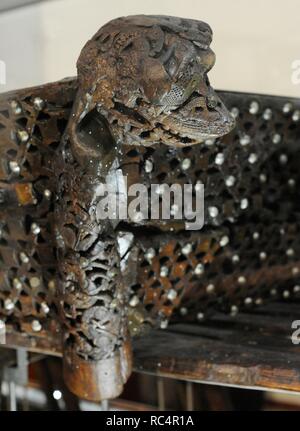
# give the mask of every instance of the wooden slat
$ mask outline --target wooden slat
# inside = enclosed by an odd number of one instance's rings
[[[291,324],[293,320],[300,319],[300,304],[282,304],[272,304],[254,313],[243,313],[237,318],[222,315],[218,315],[213,319],[201,325],[173,325],[166,331],[153,331],[146,336],[135,340],[135,364],[137,370],[174,378],[201,382],[252,387],[293,391],[300,391],[300,347],[291,343]]]
[[[232,317],[222,314],[216,314],[213,318],[202,324],[173,324],[166,330],[153,330],[141,337],[134,340],[134,358],[136,371],[144,372],[179,379],[224,385],[234,385],[242,387],[250,387],[258,389],[274,389],[300,392],[300,346],[292,344],[291,339],[292,330],[291,326],[292,320],[300,320],[300,303],[274,303],[257,309],[253,312],[241,313],[236,317]],[[15,332],[7,332],[7,347],[24,347],[31,351],[60,356],[60,339],[48,339],[41,337],[27,337]]]

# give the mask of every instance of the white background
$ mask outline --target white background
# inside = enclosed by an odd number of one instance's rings
[[[75,64],[81,48],[88,39],[107,21],[118,16],[143,13],[148,14],[166,14],[204,20],[210,24],[214,32],[213,48],[217,57],[217,62],[210,75],[211,83],[215,88],[296,96],[300,96],[300,85],[293,85],[291,79],[293,61],[300,58],[300,0],[111,0],[50,0],[0,14],[0,60],[5,61],[7,66],[7,85],[0,85],[0,92],[16,88],[39,84],[76,74]]]

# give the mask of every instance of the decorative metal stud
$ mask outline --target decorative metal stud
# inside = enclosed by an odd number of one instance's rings
[[[292,103],[288,102],[286,103],[285,103],[282,109],[282,111],[285,115],[286,114],[290,113],[293,108],[293,107]]]
[[[183,316],[186,316],[188,312],[187,308],[185,307],[181,307],[179,311],[181,312],[179,313]]]
[[[56,284],[54,280],[50,280],[48,283],[48,288],[52,291],[54,291],[56,287]]]
[[[15,277],[13,280],[13,284],[14,288],[18,289],[16,290],[21,290],[22,288],[22,284],[19,278]]]
[[[167,266],[162,266],[160,270],[160,276],[163,277],[167,277],[169,273],[169,270]]]
[[[33,320],[31,326],[32,326],[32,330],[35,332],[37,332],[41,331],[42,327],[40,322],[37,320]]]
[[[239,114],[239,109],[236,107],[232,107],[232,109],[230,111],[231,115],[234,119],[238,118]]]
[[[263,303],[263,302],[262,298],[258,298],[255,300],[255,304],[258,305],[262,305]]]
[[[240,137],[239,141],[242,146],[244,146],[248,145],[251,141],[251,139],[249,135],[245,134],[244,134]]]
[[[151,261],[155,256],[156,252],[155,254],[155,250],[154,248],[150,248],[146,250],[145,255],[144,255],[147,260],[151,262]]]
[[[205,142],[206,147],[207,146],[211,146],[214,145],[215,141],[215,139],[206,139]]]
[[[245,305],[251,305],[253,301],[251,297],[246,297],[244,300]]]
[[[214,292],[215,291],[215,287],[214,284],[209,284],[208,286],[207,284],[206,291],[209,295],[210,294]]]
[[[267,256],[266,252],[262,251],[263,252],[260,252],[259,256],[261,261],[262,261],[266,260]]]
[[[52,194],[50,190],[49,189],[45,189],[43,193],[45,198],[48,199],[50,199]]]
[[[204,266],[202,263],[200,263],[196,265],[195,270],[196,271],[194,271],[196,275],[202,275],[204,272],[205,267]]]
[[[197,315],[197,319],[198,321],[202,321],[203,320],[205,316],[203,312],[198,312]]]
[[[31,277],[29,280],[30,285],[32,288],[36,288],[40,286],[40,279],[37,277]]]
[[[278,144],[281,142],[281,138],[282,139],[280,134],[276,133],[275,133],[272,138],[272,140],[273,144],[277,145]]]
[[[300,291],[300,286],[299,285],[295,285],[293,288],[293,292],[295,293],[299,293]]]
[[[224,162],[225,158],[223,153],[218,153],[215,158],[215,163],[218,165],[222,165]]]
[[[41,230],[39,225],[38,224],[34,222],[34,223],[31,224],[31,231],[34,235],[38,235],[39,234]]]
[[[147,161],[146,159],[145,166],[145,172],[147,173],[151,173],[153,169],[153,163],[152,161],[148,159]]]
[[[267,108],[263,113],[263,119],[267,121],[269,121],[272,117],[273,114],[271,109],[269,108]]]
[[[192,245],[189,243],[187,243],[187,245],[186,243],[182,249],[182,253],[185,255],[187,255],[191,253],[192,249]]]
[[[229,237],[227,236],[223,236],[220,241],[220,245],[221,247],[225,247],[229,242]]]
[[[231,187],[234,186],[236,180],[234,176],[231,175],[229,176],[225,179],[225,183],[227,187]]]
[[[218,208],[214,206],[212,206],[208,208],[208,212],[211,218],[216,218],[218,216],[219,212]]]
[[[20,252],[19,256],[22,263],[29,263],[29,258],[25,252]]]
[[[256,154],[255,153],[251,153],[248,158],[249,163],[253,164],[256,163],[258,158]]]
[[[14,309],[14,302],[9,298],[8,298],[4,300],[4,308],[8,311],[12,311],[10,310]]]
[[[177,296],[177,293],[175,289],[170,289],[167,294],[167,298],[171,301],[175,300]]]
[[[23,130],[19,130],[17,133],[18,139],[21,141],[19,142],[26,143],[29,139],[29,135],[27,131]]]
[[[160,323],[160,328],[162,329],[166,329],[168,326],[168,322],[169,324],[168,320],[162,320]]]
[[[42,302],[41,304],[41,308],[45,314],[48,314],[50,310],[50,309],[47,303],[46,302]]]
[[[181,164],[181,168],[184,170],[186,170],[190,168],[191,164],[191,160],[188,158],[186,158],[182,160]]]
[[[292,267],[292,273],[294,276],[298,275],[300,271],[298,267],[294,267],[293,269]]]
[[[11,107],[14,114],[17,115],[21,114],[22,110],[21,106],[20,105],[17,101],[12,101],[11,103]]]
[[[238,263],[240,261],[240,257],[236,254],[232,256],[232,262],[234,263]]]
[[[292,116],[292,120],[295,122],[298,122],[300,119],[300,110],[296,110],[296,112],[295,110]]]
[[[273,295],[273,297],[277,295],[278,291],[277,293],[277,289],[273,288],[274,289],[271,289],[270,293],[272,297]]]
[[[287,299],[288,298],[290,297],[290,292],[288,290],[284,290],[283,293],[283,298]]]
[[[254,232],[253,235],[252,234],[254,240],[258,240],[260,236],[259,232]]]
[[[259,177],[260,182],[262,183],[266,183],[267,179],[267,176],[264,174],[260,174]]]
[[[288,158],[286,154],[281,154],[279,158],[279,161],[281,165],[283,165],[287,164],[288,160]]]
[[[43,109],[45,105],[45,101],[39,97],[35,97],[33,101],[34,108],[38,111],[42,110]]]
[[[286,254],[289,258],[290,257],[294,256],[294,250],[291,248],[290,248],[286,250]]]
[[[250,103],[249,112],[250,113],[253,115],[257,114],[259,110],[259,103],[257,101],[253,101]]]
[[[239,276],[237,281],[238,281],[239,284],[245,284],[246,282],[246,278],[243,276]]]
[[[247,208],[249,204],[249,202],[247,198],[243,198],[240,203],[240,208],[243,210],[247,209]]]
[[[139,303],[140,302],[138,297],[139,296],[135,295],[130,299],[129,304],[132,307],[136,307]]]
[[[10,161],[9,163],[9,167],[12,173],[13,172],[15,174],[19,174],[20,172],[20,168],[19,164],[15,161]]]

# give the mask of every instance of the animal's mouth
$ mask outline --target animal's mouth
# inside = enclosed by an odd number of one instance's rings
[[[208,96],[204,97],[194,92],[185,103],[179,107],[170,111],[168,115],[163,115],[159,123],[161,129],[168,142],[173,144],[176,139],[176,144],[180,146],[195,144],[200,143],[209,138],[216,138],[227,134],[232,130],[235,125],[235,121],[221,100],[212,89]]]
[[[193,124],[194,129],[193,130],[190,128],[190,124],[181,124],[179,119],[177,122],[177,124],[175,118],[173,121],[174,125],[174,128],[170,127],[166,124],[158,124],[158,126],[162,132],[167,144],[174,144],[181,146],[198,144],[208,139],[214,139],[225,135],[229,133],[233,128],[235,124],[235,121],[221,122],[215,122],[213,126],[210,122],[207,123],[203,122],[199,125]]]
[[[141,106],[141,115],[137,115],[137,111],[122,107],[121,112],[119,104],[116,104],[119,113],[126,114],[131,121],[131,126],[127,126],[127,135],[128,141],[136,142],[137,140],[143,145],[149,145],[157,143],[162,143],[173,146],[185,146],[198,144],[208,139],[217,138],[226,135],[232,130],[235,125],[235,121],[219,97],[211,87],[207,87],[206,96],[195,91],[179,106],[171,106],[159,107],[154,115],[149,116],[147,110],[144,110],[145,106]]]
[[[114,106],[108,115],[108,122],[115,131],[122,131],[123,141],[127,144],[137,144],[149,146],[158,143],[162,143],[173,146],[185,146],[198,144],[208,139],[217,138],[227,134],[232,130],[235,125],[235,121],[219,97],[210,86],[205,95],[195,91],[179,106],[150,107],[144,102],[140,104],[139,109],[135,108],[131,108],[119,102],[115,101]],[[101,117],[106,114],[105,113],[99,104],[93,115]]]

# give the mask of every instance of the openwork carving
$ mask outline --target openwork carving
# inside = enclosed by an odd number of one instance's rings
[[[129,349],[127,319],[127,307],[129,296],[128,280],[122,275],[118,247],[118,222],[99,220],[97,209],[100,185],[106,183],[108,176],[117,173],[126,163],[123,159],[124,145],[143,146],[166,144],[174,148],[202,142],[206,138],[217,137],[226,133],[233,127],[234,121],[207,81],[207,73],[214,63],[214,56],[209,47],[211,40],[211,30],[205,23],[165,17],[144,17],[138,16],[114,20],[103,27],[84,47],[78,61],[78,89],[67,128],[62,139],[55,170],[58,180],[57,191],[58,195],[56,232],[61,280],[61,288],[63,308],[61,312],[65,319],[66,348],[84,360],[99,361],[100,367],[105,359],[105,369],[110,370],[124,353],[127,358]],[[127,370],[120,379],[126,380],[130,366],[123,359],[122,367]],[[71,360],[65,368],[70,369],[75,361]]]
[[[176,18],[136,16],[114,20],[103,27],[85,46],[78,61],[78,78],[0,95],[0,265],[0,319],[6,325],[8,340],[32,348],[54,351],[64,350],[66,380],[74,392],[86,398],[99,399],[117,396],[130,373],[131,363],[130,335],[140,334],[149,326],[166,327],[170,321],[200,321],[217,309],[233,314],[270,300],[292,298],[300,293],[299,228],[299,175],[300,101],[295,99],[214,91],[209,85],[207,73],[214,63],[214,55],[209,47],[212,35],[209,26],[201,22]],[[128,177],[128,184],[192,184],[203,183],[205,187],[205,225],[201,231],[185,231],[185,221],[98,220],[97,206],[101,185],[120,171]]]

